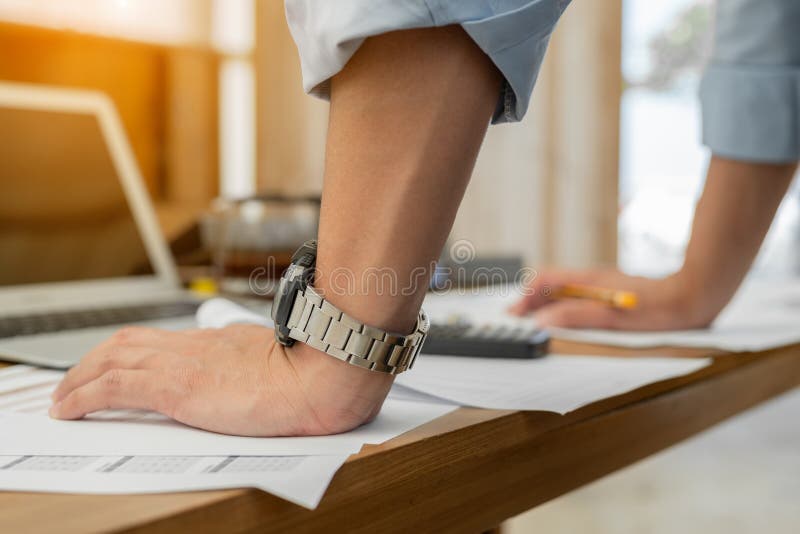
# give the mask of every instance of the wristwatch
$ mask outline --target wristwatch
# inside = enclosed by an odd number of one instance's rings
[[[420,351],[428,331],[429,323],[424,311],[420,310],[414,331],[406,335],[391,333],[360,322],[338,309],[328,301],[312,286],[316,264],[317,243],[314,239],[305,243],[292,255],[291,263],[281,278],[271,311],[275,326],[276,341],[289,347],[297,340],[346,362],[369,370],[397,375],[411,368]]]

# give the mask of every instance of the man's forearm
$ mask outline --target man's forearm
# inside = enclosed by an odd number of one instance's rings
[[[790,184],[797,167],[796,163],[788,164],[762,164],[731,160],[714,156],[710,163],[704,191],[696,209],[691,238],[686,253],[684,265],[677,277],[683,288],[690,293],[685,300],[697,304],[688,312],[692,314],[692,322],[702,324],[711,321],[730,299],[749,269],[769,228],[775,213]],[[702,295],[701,300],[692,297]]]
[[[496,103],[502,79],[491,62],[459,26],[388,33],[366,41],[341,73],[332,79],[330,122],[328,134],[323,201],[319,233],[318,286],[335,305],[360,320],[381,328],[403,334],[411,331],[429,279],[431,262],[437,259],[451,227]]]

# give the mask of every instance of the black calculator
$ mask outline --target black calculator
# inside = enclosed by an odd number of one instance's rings
[[[422,348],[422,354],[494,358],[530,359],[544,356],[548,353],[550,337],[547,331],[528,326],[520,326],[497,323],[476,324],[463,320],[444,323],[431,322],[427,337]]]

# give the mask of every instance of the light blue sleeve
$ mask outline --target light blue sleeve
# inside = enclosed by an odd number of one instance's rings
[[[518,121],[525,115],[546,48],[555,25],[570,0],[285,0],[287,19],[300,55],[305,91],[321,98],[329,97],[329,79],[342,69],[367,37],[396,30],[460,24],[476,43],[493,61],[506,79],[493,118],[494,123]]]
[[[741,160],[761,162],[792,162],[800,159],[800,0],[718,0],[713,55],[702,80],[700,92],[703,120],[703,141],[715,155]]]

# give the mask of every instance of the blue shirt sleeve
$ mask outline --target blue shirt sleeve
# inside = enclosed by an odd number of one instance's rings
[[[741,160],[776,163],[797,161],[800,157],[800,0],[718,0],[713,53],[700,87],[703,121],[703,141],[715,155]]]
[[[367,37],[397,30],[459,24],[476,43],[493,61],[506,79],[493,116],[493,123],[519,121],[525,115],[550,36],[557,21],[570,0],[285,0],[287,19],[300,56],[305,90],[310,94],[323,98],[329,98],[329,79],[342,69]]]

